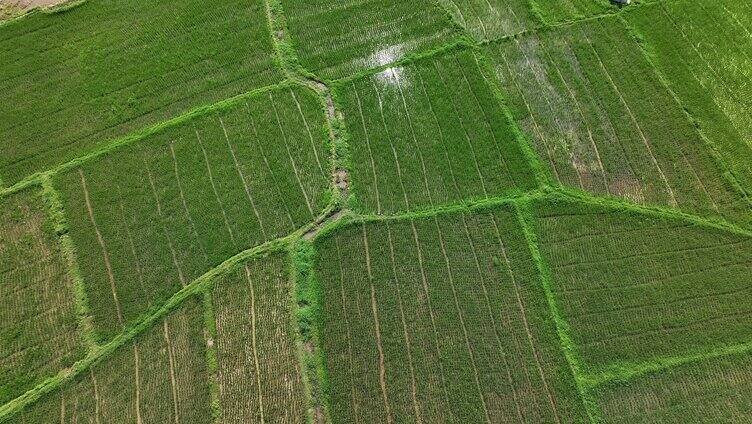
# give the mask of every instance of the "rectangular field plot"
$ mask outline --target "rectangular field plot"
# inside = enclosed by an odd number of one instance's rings
[[[665,205],[704,215],[719,215],[728,219],[749,222],[750,208],[723,176],[723,172],[699,134],[658,76],[624,26],[616,18],[605,18],[550,30],[489,45],[486,50],[495,63],[498,76],[509,95],[515,117],[528,135],[556,181],[562,184],[597,193],[624,197],[640,203]]]
[[[477,63],[478,58],[470,51],[456,51],[442,56],[429,58],[401,67],[388,69],[380,73],[340,85],[337,89],[338,98],[342,103],[350,138],[353,190],[361,208],[378,214],[418,209],[448,203],[525,191],[535,186],[535,181],[519,145],[512,123],[507,119]]]
[[[193,298],[141,335],[132,343],[126,344],[98,364],[80,374],[74,381],[43,397],[16,416],[14,423],[26,424],[109,423],[141,423],[145,424],[178,423],[213,423],[205,353],[206,345],[203,329],[203,321],[200,302]]]
[[[625,212],[567,203],[540,204],[536,206],[540,247],[553,281],[553,290],[561,305],[564,318],[570,325],[573,339],[587,367],[594,371],[624,363],[641,363],[664,357],[684,355],[718,346],[746,342],[752,339],[752,252],[752,238],[696,226],[683,222],[636,215]]]
[[[212,293],[215,315],[217,335],[215,346],[217,353],[219,397],[222,423],[246,423],[269,422],[306,423],[306,400],[295,340],[289,265],[287,261],[287,253],[277,253],[265,258],[252,260],[216,284]]]
[[[226,110],[212,113],[178,125],[67,172],[56,181],[63,195],[80,264],[91,300],[91,307],[97,328],[104,337],[121,330],[122,326],[197,277],[236,253],[269,240],[284,236],[314,219],[325,204],[330,172],[324,118],[319,100],[312,92],[296,86],[257,94]]]
[[[262,0],[230,0],[211,5],[193,0],[146,2],[139,0],[100,0],[86,2],[66,12],[54,14],[36,13],[0,27],[0,94],[0,151],[0,180],[9,185],[36,171],[41,171],[80,155],[105,141],[186,111],[196,106],[210,103],[281,80],[281,73],[275,69],[270,35]]]
[[[552,24],[582,19],[606,13],[615,9],[608,0],[529,0],[531,6],[545,22]]]
[[[351,225],[316,241],[315,275],[321,286],[322,323],[319,332],[328,373],[330,412],[335,422],[531,422],[585,422],[585,416],[569,368],[562,355],[539,278],[514,213],[501,208],[494,212],[461,213],[428,218]]]
[[[84,355],[83,350],[79,347],[73,285],[51,224],[46,216],[44,203],[35,188],[26,190],[0,199],[0,305],[0,400],[2,404],[22,394],[44,378],[52,376]]]
[[[669,85],[699,124],[703,132],[718,148],[720,154],[748,192],[752,192],[752,116],[749,112],[749,100],[752,95],[752,86],[748,83],[752,76],[752,10],[747,2],[732,0],[720,0],[711,3],[688,1],[661,2],[654,5],[638,8],[626,15],[630,23],[636,27],[653,55],[655,63],[669,81]]]
[[[389,64],[399,60],[406,55],[435,48],[449,41],[457,35],[449,17],[433,0],[413,0],[408,2],[400,0],[342,0],[338,1],[320,0],[281,0],[292,40],[304,67],[325,79],[333,80],[351,75],[359,71]]]
[[[477,40],[491,40],[521,32],[534,27],[536,23],[528,0],[439,0],[444,6],[453,15],[454,19],[467,29]]]
[[[752,358],[748,353],[740,357],[735,356],[723,357],[685,365],[655,374],[646,375],[628,382],[600,388],[597,395],[602,411],[603,423],[644,424],[653,423],[680,424],[703,423],[747,423],[752,415]]]

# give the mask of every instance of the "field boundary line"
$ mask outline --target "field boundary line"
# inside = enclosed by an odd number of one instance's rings
[[[70,367],[62,370],[56,375],[45,380],[22,395],[0,406],[0,423],[4,423],[27,406],[47,394],[59,388],[93,366],[105,359],[119,348],[130,342],[149,329],[158,321],[180,306],[189,298],[203,294],[220,278],[230,273],[249,260],[267,255],[276,252],[286,252],[294,241],[300,238],[305,231],[314,224],[310,223],[286,236],[272,240],[237,253],[195,279],[173,295],[166,301],[160,305],[151,309],[138,320],[131,323],[122,331],[105,344],[101,345],[82,359],[76,362]]]
[[[561,424],[561,419],[556,407],[556,401],[550,389],[545,373],[541,364],[540,356],[531,332],[527,317],[526,309],[520,293],[520,289],[507,253],[507,249],[504,242],[494,215],[489,218],[491,218],[504,263],[513,286],[516,299],[521,320],[526,333],[530,350],[535,361],[539,376],[549,401],[555,419],[558,424]]]
[[[222,111],[238,106],[245,100],[265,93],[284,89],[301,84],[295,81],[287,79],[278,83],[251,90],[211,104],[199,106],[184,113],[146,127],[141,128],[123,136],[111,139],[99,148],[46,170],[33,173],[23,179],[8,187],[0,188],[0,199],[32,185],[37,184],[46,177],[51,177],[75,168],[116,151],[123,147],[142,141],[151,136],[158,134],[167,129],[189,122],[197,118],[203,117],[215,112]]]
[[[707,349],[690,353],[682,356],[667,356],[654,358],[648,361],[633,363],[616,363],[603,367],[600,372],[591,373],[585,377],[592,388],[604,385],[623,383],[643,376],[662,372],[689,364],[704,362],[719,358],[742,355],[752,352],[752,340],[738,344]]]
[[[536,268],[554,324],[559,340],[561,350],[569,366],[576,387],[590,422],[596,423],[601,422],[601,411],[591,392],[591,388],[584,374],[577,347],[571,336],[568,322],[564,319],[551,286],[551,272],[539,249],[537,235],[534,225],[535,221],[529,201],[524,200],[513,203],[518,220],[528,246],[529,252]]]
[[[727,221],[720,218],[708,218],[688,213],[678,209],[654,205],[643,205],[619,198],[604,196],[596,196],[586,192],[567,187],[556,187],[549,189],[545,197],[550,200],[563,200],[603,207],[613,210],[636,213],[643,215],[690,223],[699,227],[721,231],[746,237],[752,237],[752,230]]]
[[[294,80],[322,82],[322,79],[304,67],[296,52],[293,41],[289,34],[286,15],[284,11],[284,7],[280,0],[263,0],[266,15],[274,49],[277,56],[278,65],[287,77]]]
[[[210,400],[210,405],[212,416],[212,421],[216,424],[220,424],[221,420],[221,409],[220,392],[218,378],[218,355],[216,346],[217,336],[217,330],[215,314],[211,290],[207,288],[202,292],[203,310],[203,324],[204,338],[206,345],[205,358],[207,365],[208,381]]]
[[[405,212],[381,215],[366,213],[359,213],[355,211],[334,209],[326,218],[316,223],[317,231],[310,233],[312,239],[327,236],[341,227],[364,222],[395,221],[428,218],[439,215],[455,213],[480,211],[506,205],[540,200],[545,201],[553,201],[557,200],[603,207],[612,210],[690,223],[699,227],[734,234],[745,237],[752,237],[752,230],[737,225],[721,219],[707,218],[691,214],[675,209],[652,205],[642,205],[619,198],[596,195],[567,187],[555,186],[537,189],[508,196],[500,196],[485,198],[478,198]]]
[[[446,2],[448,0],[432,0],[431,3],[445,15],[449,22],[462,37],[466,37],[470,40],[472,40],[472,44],[477,45],[481,40],[476,39],[464,23],[457,21],[449,6]],[[457,8],[457,12],[464,18],[460,9],[452,2],[453,5]],[[485,26],[483,28],[484,35],[486,33]]]
[[[350,200],[350,170],[348,141],[349,137],[344,121],[344,116],[337,102],[335,88],[304,67],[296,51],[288,30],[283,6],[280,0],[264,0],[264,5],[279,66],[290,80],[313,91],[319,100],[329,137],[329,150],[328,161],[330,176],[330,198],[327,207],[295,240],[288,248],[290,272],[291,321],[295,331],[297,352],[305,392],[307,417],[309,422],[319,424],[332,421],[329,412],[327,372],[318,334],[318,327],[320,320],[320,287],[313,273],[313,262],[316,256],[316,252],[311,242],[323,228],[340,219]],[[310,133],[307,122],[306,127]]]
[[[344,116],[335,99],[334,89],[324,80],[304,67],[297,53],[287,27],[287,21],[283,6],[280,0],[263,0],[269,25],[272,35],[272,40],[278,63],[285,75],[292,81],[315,92],[320,101],[329,135],[329,159],[331,204],[340,207],[346,206],[350,191],[349,184],[349,155],[347,145],[348,136],[344,124]],[[318,163],[318,156],[314,147],[314,154]],[[304,122],[306,117],[301,113]],[[295,103],[300,107],[296,98]],[[305,127],[310,131],[306,122]]]
[[[314,264],[317,259],[318,254],[312,242],[303,238],[298,238],[288,250],[288,258],[291,306],[291,319],[295,335],[295,341],[302,379],[305,391],[307,416],[309,424],[323,424],[332,421],[329,411],[328,390],[328,375],[326,367],[325,355],[320,346],[319,326],[321,319],[321,286],[314,272]]]
[[[73,289],[71,293],[74,297],[75,307],[78,324],[79,335],[88,355],[99,348],[93,321],[90,311],[88,296],[78,262],[74,244],[69,232],[69,228],[64,206],[60,198],[60,194],[54,187],[50,177],[42,177],[41,182],[41,194],[46,204],[46,212],[53,225],[55,236],[60,247],[64,262],[67,268],[67,275],[72,281]]]
[[[342,227],[362,223],[396,221],[430,218],[440,215],[463,212],[471,212],[480,211],[514,203],[521,200],[534,200],[546,198],[547,194],[541,190],[535,190],[506,197],[477,198],[456,203],[452,203],[434,207],[393,214],[386,214],[382,215],[357,213],[351,210],[338,211],[336,219],[331,219],[321,224],[313,239],[328,237]]]
[[[747,204],[752,208],[752,200],[748,191],[739,181],[734,171],[726,162],[721,155],[718,146],[706,136],[699,123],[699,120],[694,117],[684,105],[679,97],[669,84],[666,76],[656,64],[654,59],[656,54],[648,49],[650,48],[645,41],[639,30],[622,16],[618,16],[622,23],[627,29],[630,36],[639,47],[645,60],[647,61],[663,87],[672,97],[682,111],[682,113],[706,146],[716,165],[721,172],[722,178],[736,190],[742,197]]]

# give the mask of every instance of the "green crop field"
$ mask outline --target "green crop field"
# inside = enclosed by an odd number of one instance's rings
[[[129,322],[226,258],[245,249],[285,235],[315,218],[326,203],[327,177],[329,170],[321,105],[315,95],[302,88],[288,87],[253,95],[229,108],[173,127],[130,146],[65,172],[55,180],[69,214],[70,232],[76,246],[82,273],[92,295],[90,304],[97,328],[106,337],[113,335]]]
[[[20,415],[18,423],[52,422],[66,423],[71,422],[177,422],[210,423],[208,369],[204,361],[206,345],[202,329],[203,321],[200,302],[193,298],[165,319],[159,322],[133,342],[124,346],[105,362],[94,366],[63,387],[61,391],[43,398],[32,408]]]
[[[304,66],[323,78],[332,80],[342,78],[372,68],[386,65],[423,50],[435,48],[457,35],[449,18],[435,2],[428,0],[416,0],[408,2],[389,0],[346,1],[312,0],[271,0],[272,3],[281,2],[289,28],[290,37]]]
[[[575,0],[529,0],[533,11],[537,13],[540,18],[546,22],[552,24],[585,19],[605,14],[614,11],[608,0],[591,0],[587,1]],[[640,0],[643,2],[653,0]]]
[[[0,424],[86,424],[291,423],[310,424],[557,423],[750,423],[752,414],[752,119],[748,113],[752,75],[752,8],[748,1],[624,0],[233,0],[214,2],[193,0],[0,0]]]
[[[451,214],[413,219],[354,224],[318,241],[315,276],[320,285],[323,322],[319,336],[329,372],[330,410],[334,422],[437,422],[447,419],[456,422],[507,422],[516,420],[534,422],[576,422],[585,417],[572,377],[558,346],[557,338],[526,242],[513,211],[503,208],[492,212]]]
[[[446,8],[460,25],[469,30],[476,39],[483,40],[491,40],[519,33],[535,26],[536,21],[527,0],[440,0],[440,4]]]
[[[747,236],[694,226],[680,221],[638,216],[615,209],[567,203],[556,203],[535,206],[541,251],[549,266],[554,292],[560,301],[564,318],[569,322],[573,338],[586,365],[594,372],[615,367],[622,363],[642,363],[668,356],[685,355],[698,350],[744,342],[752,338],[752,297],[748,296],[752,274],[752,240]]]
[[[749,206],[726,179],[701,137],[644,56],[638,43],[624,38],[628,30],[615,17],[554,29],[489,45],[488,52],[502,81],[510,91],[510,100],[516,119],[533,139],[537,151],[546,164],[555,181],[587,191],[628,198],[637,202],[671,205],[703,215],[721,215],[729,219],[749,221]]]
[[[306,422],[306,397],[302,379],[301,365],[298,360],[293,311],[294,303],[291,297],[290,268],[286,261],[288,255],[277,253],[267,258],[250,261],[217,283],[211,292],[216,331],[215,347],[218,367],[217,372],[218,398],[222,408],[221,423],[271,422],[302,423]]]
[[[38,190],[27,190],[0,200],[0,279],[0,297],[4,301],[0,311],[0,402],[6,402],[21,394],[61,368],[69,365],[83,353],[78,347],[77,321],[71,279],[66,270],[65,260],[54,236],[54,224],[45,216],[46,208]]]
[[[685,423],[692,420],[699,422],[746,422],[752,412],[752,405],[749,401],[748,395],[752,387],[752,360],[748,353],[741,356],[726,357],[711,359],[705,362],[683,365],[672,371],[648,376],[639,377],[627,384],[616,384],[602,389],[599,394],[599,401],[604,410],[605,422],[612,423]]]
[[[520,147],[515,126],[508,120],[487,81],[476,53],[454,52],[418,61],[407,66],[388,69],[370,76],[336,85],[351,140],[353,186],[360,208],[377,214],[413,210],[472,199],[525,191],[534,187],[535,179]]]
[[[519,34],[547,24],[554,24],[588,18],[598,15],[605,14],[613,10],[606,0],[592,0],[588,1],[572,0],[437,0],[452,16],[458,24],[469,31],[472,36],[479,40],[488,41]]]
[[[0,180],[9,185],[29,175],[74,158],[109,140],[204,104],[211,103],[280,80],[282,75],[273,65],[272,44],[262,1],[230,0],[207,9],[204,2],[195,0],[161,1],[148,4],[138,0],[95,0],[64,12],[53,14],[37,13],[4,25],[0,31],[0,56],[4,58],[0,71],[0,92],[4,93],[0,107],[0,149]]]
[[[727,162],[748,193],[752,192],[752,121],[747,108],[752,91],[747,83],[752,76],[752,15],[746,2],[724,0],[712,5],[701,2],[679,1],[659,3],[627,15],[628,20],[644,39],[658,68],[669,80],[669,86],[697,119],[704,134],[718,146],[718,152]]]

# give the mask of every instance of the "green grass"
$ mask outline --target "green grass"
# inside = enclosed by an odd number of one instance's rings
[[[414,0],[409,2],[398,0],[335,1],[319,0],[281,0],[292,42],[304,67],[324,79],[331,80],[349,76],[360,71],[392,63],[410,54],[436,48],[457,36],[456,30],[447,14],[431,0]]]
[[[746,224],[750,222],[750,207],[731,182],[723,176],[723,170],[715,160],[711,151],[645,56],[640,46],[617,18],[606,18],[550,29],[488,45],[484,50],[494,62],[496,72],[508,96],[513,115],[528,136],[556,182],[597,194],[623,197],[639,203],[673,206],[698,215],[721,217]]]
[[[4,403],[18,396],[64,367],[69,366],[84,354],[78,332],[73,282],[68,272],[51,220],[46,216],[46,206],[37,187],[0,199],[0,298],[2,302],[0,309],[0,403]]]
[[[497,39],[531,29],[538,23],[533,13],[529,0],[438,0],[452,15],[455,20],[472,34],[474,38],[480,41]]]
[[[752,303],[748,294],[752,268],[752,238],[695,225],[686,221],[642,215],[622,210],[564,201],[535,203],[536,229],[543,259],[549,267],[555,296],[559,299],[563,317],[570,325],[570,333],[587,372],[593,375],[617,373],[671,358],[692,355],[696,352],[746,342],[752,339]]]
[[[110,423],[123,422],[166,423],[170,422],[197,423],[212,423],[211,416],[207,368],[204,361],[206,344],[202,328],[203,321],[200,300],[192,296],[185,304],[142,334],[131,343],[121,347],[110,356],[81,374],[58,391],[47,395],[18,415],[15,422],[22,424],[43,423],[94,422]]]
[[[665,75],[671,89],[676,94],[708,139],[716,145],[720,155],[748,193],[752,193],[752,120],[749,113],[748,100],[752,94],[752,87],[747,83],[752,76],[752,58],[749,53],[752,48],[752,12],[744,2],[723,0],[708,4],[704,2],[682,1],[663,2],[647,7],[640,7],[625,15],[627,19],[637,30],[658,69]]]
[[[379,214],[413,210],[457,202],[525,191],[535,187],[535,179],[522,151],[515,126],[506,117],[483,72],[476,51],[454,49],[440,56],[427,58],[337,85],[336,94],[343,110],[350,140],[352,190],[359,210]]]
[[[738,356],[730,356],[684,365],[672,370],[640,377],[627,383],[608,385],[598,389],[598,398],[604,413],[604,423],[627,423],[632,424],[651,423],[682,424],[692,422],[742,423],[747,422],[752,414],[752,404],[748,396],[752,389],[752,356],[748,353]]]
[[[69,10],[53,14],[35,13],[0,26],[0,57],[4,58],[0,71],[0,92],[4,93],[0,107],[0,148],[4,153],[0,159],[0,180],[10,185],[37,171],[41,171],[81,155],[111,139],[166,119],[197,106],[210,103],[279,81],[282,74],[275,68],[272,44],[262,0],[231,0],[207,7],[205,2],[197,0],[162,1],[145,3],[138,0],[91,0]]]
[[[211,296],[214,307],[217,333],[214,343],[217,353],[217,376],[221,423],[273,422],[305,423],[307,408],[301,369],[297,353],[295,329],[293,318],[293,301],[287,253],[283,252],[250,261],[214,283]]]
[[[108,338],[122,330],[123,326],[162,301],[203,273],[242,250],[288,234],[314,219],[328,202],[329,164],[324,118],[318,97],[309,90],[294,86],[259,93],[227,109],[207,114],[162,130],[144,139],[67,171],[54,180],[69,216],[70,233],[75,245],[95,324],[101,338]]]
[[[334,422],[493,422],[584,422],[586,418],[570,369],[560,349],[559,341],[537,271],[513,210],[506,206],[497,209],[351,224],[325,234],[314,243],[317,251],[313,270],[320,287],[321,320],[318,330],[328,378],[329,411]]]

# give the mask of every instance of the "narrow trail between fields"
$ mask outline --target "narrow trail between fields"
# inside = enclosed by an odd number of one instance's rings
[[[322,102],[322,108],[325,115],[330,145],[329,161],[331,165],[330,186],[332,199],[326,213],[314,220],[313,224],[300,236],[303,240],[312,241],[326,225],[330,224],[340,219],[346,211],[347,202],[350,192],[350,184],[349,171],[343,164],[337,153],[337,143],[342,137],[338,130],[340,123],[344,121],[344,117],[341,111],[337,110],[331,90],[324,82],[303,73],[295,66],[299,61],[288,41],[282,7],[278,0],[264,0],[265,7],[275,50],[284,72],[290,79],[306,86],[316,93]],[[311,399],[312,417],[314,424],[325,424],[326,418],[322,396],[309,388],[309,399]],[[302,341],[304,358],[301,358],[302,369],[306,369],[305,365],[306,359],[316,358],[318,354],[318,348],[315,337],[310,337]],[[314,371],[306,370],[307,377],[313,387],[320,387],[319,375]]]

